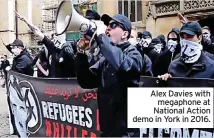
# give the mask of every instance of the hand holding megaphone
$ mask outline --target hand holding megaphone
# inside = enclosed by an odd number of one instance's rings
[[[96,29],[97,27],[96,32],[97,36],[99,36],[101,34],[105,34],[107,27],[104,23],[103,21],[94,21],[96,25]]]
[[[93,32],[92,30],[93,34],[92,36],[89,35],[88,37],[87,31],[84,36],[84,37],[79,40],[77,44],[78,48],[77,46],[78,52],[81,52],[87,50],[94,51],[91,49],[93,49],[97,47],[93,45],[92,47],[92,41],[93,41],[95,37],[97,37],[102,34],[105,34],[107,27],[104,23],[105,22],[99,21],[91,21],[95,24],[96,30],[95,28]],[[94,41],[93,43],[95,43]]]
[[[77,43],[77,51],[81,53],[84,51],[89,49],[89,40],[83,37],[83,38],[80,39]]]

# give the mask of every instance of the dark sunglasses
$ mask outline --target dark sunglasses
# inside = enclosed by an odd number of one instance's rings
[[[206,32],[204,33],[202,34],[210,34]]]
[[[112,29],[116,29],[114,28],[119,27],[123,29],[124,31],[124,27],[120,24],[116,22],[113,22],[109,24],[109,27]]]
[[[177,40],[179,39],[177,38],[168,38],[168,40],[178,41]]]

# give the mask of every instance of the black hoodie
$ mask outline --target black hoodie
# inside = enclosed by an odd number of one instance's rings
[[[152,40],[148,47],[143,47],[143,51],[151,60],[153,65],[155,63],[158,58],[160,54],[154,50],[154,46],[157,44],[160,44],[161,42],[159,38],[156,38],[152,39]]]
[[[181,49],[180,46],[180,41],[179,30],[175,28],[174,28],[168,33],[167,38],[168,41],[169,36],[170,33],[174,32],[177,36],[178,40],[178,44],[176,48],[174,53],[173,53],[168,49],[166,50],[162,53],[160,55],[157,60],[154,64],[153,66],[153,70],[154,76],[162,75],[166,73],[167,73],[169,65],[170,65],[171,61],[175,59],[176,55],[178,55],[179,54]]]

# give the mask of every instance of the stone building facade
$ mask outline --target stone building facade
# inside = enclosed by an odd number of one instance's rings
[[[14,10],[18,11],[21,14],[33,22],[33,24],[34,24],[40,28],[42,23],[41,16],[37,16],[42,14],[41,13],[41,5],[40,0],[1,0],[0,3],[1,6],[0,11],[1,14],[0,19],[1,24],[0,27],[0,38],[7,44],[12,42],[17,38],[21,39],[27,47],[31,48],[35,47],[35,43],[34,39],[33,39],[28,27],[27,28],[26,24],[21,21],[17,19],[14,13]],[[0,54],[4,54],[9,53],[2,43],[0,41]]]
[[[132,24],[138,28],[138,31],[142,31],[147,30],[151,32],[154,37],[160,34],[164,34],[166,36],[170,30],[174,27],[180,28],[181,24],[177,15],[178,12],[181,12],[190,20],[198,21],[202,26],[207,25],[211,27],[211,31],[214,32],[214,27],[212,27],[214,23],[213,17],[214,5],[214,0],[81,0],[73,0],[73,1],[82,3],[84,1],[84,4],[78,5],[74,5],[76,9],[83,14],[84,14],[87,9],[92,9],[97,11],[101,15],[106,13],[112,16],[118,13],[126,15],[132,22]],[[0,28],[0,36],[6,44],[12,42],[16,38],[20,38],[24,42],[26,46],[32,49],[38,49],[38,46],[37,46],[33,36],[30,32],[27,26],[22,21],[16,20],[15,15],[13,11],[16,10],[30,20],[38,27],[46,33],[51,32],[55,30],[55,17],[57,9],[61,0],[1,0],[0,4],[5,6],[1,6],[0,13],[5,13],[0,16],[1,25]],[[81,36],[79,32],[72,32],[67,34],[67,39],[70,40],[77,39]],[[0,43],[0,54],[7,52],[2,43]]]
[[[214,0],[157,0],[155,1],[153,0],[148,3],[148,10],[146,20],[146,30],[150,31],[153,35],[154,36],[156,36],[160,34],[164,34],[166,36],[170,30],[174,27],[180,28],[181,24],[177,15],[180,11],[188,20],[193,21],[197,21],[201,24],[202,28],[204,26],[209,26],[213,32],[213,26],[214,20],[213,22],[214,6]]]

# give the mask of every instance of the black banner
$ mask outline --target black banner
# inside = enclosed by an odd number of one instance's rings
[[[12,115],[11,117],[13,125],[21,137],[31,136],[34,137],[99,137],[99,122],[97,104],[97,97],[96,90],[89,90],[81,89],[77,84],[76,79],[47,79],[35,78],[18,74],[19,73],[9,72],[8,77],[8,92],[10,107]]]
[[[18,134],[22,137],[95,137],[99,137],[99,113],[97,103],[97,98],[96,89],[82,89],[77,83],[76,79],[58,79],[36,78],[19,74],[11,71],[9,71],[7,81],[8,97],[8,101],[10,108],[11,118],[11,122],[13,126],[13,134]],[[153,138],[154,137],[171,137],[169,138],[180,137],[196,138],[203,137],[214,137],[213,133],[214,129],[180,128],[164,128],[158,129],[154,128],[145,128],[140,131],[142,138],[147,137]],[[145,87],[214,87],[214,80],[200,79],[191,79],[177,78],[171,79],[167,82],[161,81],[157,78],[145,77],[141,77],[140,87]]]

